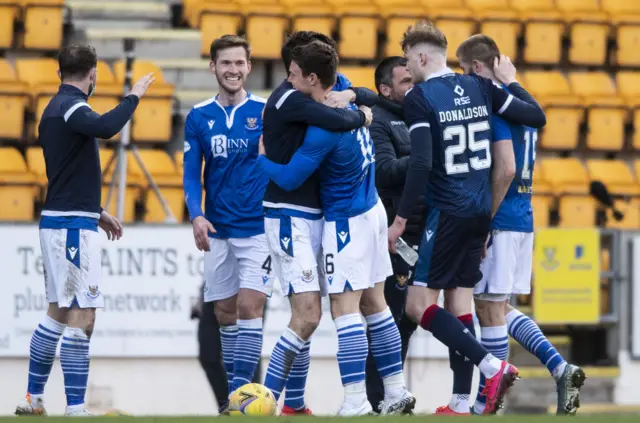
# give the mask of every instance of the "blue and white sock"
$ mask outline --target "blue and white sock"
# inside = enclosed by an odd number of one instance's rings
[[[45,316],[33,333],[30,344],[30,359],[29,364],[28,387],[27,391],[33,399],[43,395],[45,386],[51,371],[55,358],[58,343],[66,326],[67,325],[56,321],[49,316]]]
[[[297,356],[289,373],[289,376],[286,382],[284,405],[289,407],[295,410],[299,410],[305,407],[305,394],[306,382],[309,370],[310,362],[310,340],[307,340]]]
[[[88,380],[90,358],[89,355],[90,340],[82,329],[67,327],[63,333],[60,356],[61,360],[61,365],[64,377],[65,390],[67,401],[67,407],[71,409],[83,407]]]
[[[333,320],[337,329],[338,341],[338,351],[337,356],[341,378],[345,394],[345,403],[349,403],[357,406],[367,400],[365,385],[365,379],[366,361],[368,354],[368,346],[365,329],[360,314],[353,313],[341,316]]]
[[[508,334],[507,325],[502,326],[488,327],[481,327],[481,344],[494,356],[499,360],[506,361],[508,357]],[[486,396],[482,395],[482,392],[485,387],[486,379],[481,373],[478,391],[474,407],[474,414],[481,414],[484,410],[486,402]]]
[[[230,395],[233,391],[232,389],[234,374],[234,354],[238,333],[238,326],[234,324],[235,325],[223,326],[220,327],[220,333],[222,353],[228,384],[228,391]]]
[[[553,377],[557,380],[561,378],[567,364],[565,360],[548,340],[534,321],[517,310],[514,309],[506,315],[506,319],[508,327],[509,333],[515,340],[532,354],[536,356],[544,366],[545,365]]]
[[[388,307],[383,311],[372,315],[366,316],[366,320],[371,339],[371,351],[375,361],[378,372],[383,382],[385,390],[385,398],[394,398],[403,394],[405,390],[405,383],[403,373],[402,354],[402,345],[399,330],[389,309]]]
[[[261,357],[262,344],[263,340],[263,317],[246,320],[237,319],[238,332],[236,344],[234,352],[234,373],[233,384],[231,392],[246,384],[251,383],[259,361]]]
[[[295,332],[288,327],[281,336],[274,348],[270,360],[265,379],[265,386],[271,390],[277,400],[278,400],[284,388],[293,366],[296,359],[301,350],[304,346],[305,342],[297,336]]]

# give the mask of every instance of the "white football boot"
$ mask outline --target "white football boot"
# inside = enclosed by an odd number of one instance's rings
[[[373,409],[366,397],[365,397],[362,403],[358,405],[355,405],[345,401],[342,407],[337,415],[341,417],[351,417],[369,415],[373,414]]]
[[[22,416],[46,416],[47,414],[42,396],[32,397],[28,392],[24,399],[16,406],[15,415]]]
[[[416,402],[415,398],[408,390],[404,389],[401,395],[394,397],[384,399],[380,408],[380,415],[412,414],[412,410],[414,409]]]
[[[82,405],[69,407],[69,406],[66,407],[65,412],[65,416],[70,417],[88,417],[92,416],[85,407],[83,403]]]

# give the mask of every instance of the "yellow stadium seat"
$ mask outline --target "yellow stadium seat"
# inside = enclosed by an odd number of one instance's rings
[[[571,150],[577,147],[579,138],[580,126],[583,119],[584,112],[580,106],[574,106],[549,105],[545,110],[546,113],[547,123],[543,129],[540,142],[541,146],[546,149],[565,150]]]
[[[19,140],[23,137],[24,121],[24,114],[25,108],[28,103],[28,87],[23,83],[18,81],[15,71],[8,61],[0,58],[0,111],[0,139],[8,139]]]
[[[540,167],[545,179],[551,186],[555,194],[588,194],[589,177],[585,168],[579,159],[573,158],[547,158],[540,162]]]
[[[339,67],[339,72],[343,73],[351,82],[353,86],[360,87],[364,87],[376,91],[374,75],[375,67],[342,66]]]
[[[633,71],[618,71],[616,74],[616,86],[618,95],[624,99],[625,103],[629,106],[635,106],[640,105],[640,73]]]
[[[245,29],[247,38],[251,44],[253,57],[260,59],[279,59],[286,29],[288,25],[288,19],[285,7],[276,0],[235,0],[242,5],[240,6],[245,17]]]
[[[621,160],[589,159],[586,164],[590,179],[593,181],[599,181],[605,184],[610,192],[616,194],[636,195],[640,194],[640,188],[637,184],[637,181],[627,163]]]
[[[335,12],[340,16],[338,22],[338,31],[339,35],[338,50],[340,57],[345,59],[374,60],[377,56],[377,51],[378,27],[380,23],[376,7],[369,4],[369,2],[360,4],[349,1],[332,0]]]
[[[559,71],[527,71],[524,75],[525,87],[535,96],[537,101],[543,105],[553,104],[572,105],[577,105],[581,103],[580,98],[573,93],[566,77]]]
[[[428,16],[434,16],[436,26],[444,33],[447,38],[448,43],[447,56],[447,61],[453,62],[457,62],[456,51],[458,46],[476,32],[476,23],[472,18],[472,12],[466,9],[458,10],[445,10],[439,11],[431,8],[428,12]],[[451,13],[456,11],[456,14]]]
[[[510,0],[510,8],[524,15],[539,12],[553,12],[555,9],[555,4],[554,0]]]
[[[194,10],[191,15],[192,26],[196,26],[200,28],[201,32],[201,55],[209,57],[211,43],[216,39],[225,34],[236,34],[242,23],[242,13],[239,4],[231,2],[226,3],[222,2],[213,2],[203,1],[199,4],[194,6]]]
[[[7,50],[12,47],[14,36],[14,22],[19,13],[18,0],[10,0],[0,3],[0,50]]]
[[[621,66],[640,66],[640,59],[638,52],[640,49],[640,6],[637,1],[621,0],[601,0],[602,9],[610,16],[612,22],[615,26],[616,32],[615,36],[617,49],[615,56],[615,63]]]
[[[569,75],[569,83],[573,92],[582,98],[584,105],[595,105],[599,106],[608,105],[622,105],[624,102],[622,98],[618,96],[614,82],[608,74],[604,72],[571,72]]]
[[[627,108],[612,106],[610,107],[597,107],[588,109],[587,114],[587,133],[586,144],[589,149],[604,151],[619,151],[624,147],[625,131],[625,123],[627,115]]]
[[[549,196],[532,195],[532,204],[534,223],[535,228],[544,228],[549,226],[550,214],[553,198]]]
[[[117,163],[114,156],[118,151],[106,148],[100,149],[100,159],[103,176],[101,195],[101,202],[103,207],[111,214],[117,216],[117,209],[118,187],[116,183],[109,197],[109,193],[114,176],[118,172]],[[131,223],[135,221],[135,216],[136,204],[139,200],[142,192],[141,187],[141,178],[137,175],[127,174],[125,190],[123,223]],[[127,158],[127,168],[131,168],[132,164],[129,161],[133,158],[129,155]]]
[[[132,84],[146,74],[153,72],[156,80],[141,101],[134,115],[131,134],[134,141],[139,142],[168,142],[171,136],[174,86],[166,82],[160,68],[150,61],[136,60],[134,64],[132,74]],[[121,60],[114,64],[113,70],[118,83],[124,83],[124,64]]]
[[[481,21],[480,32],[489,36],[494,39],[499,47],[501,54],[508,56],[515,62],[518,58],[517,41],[521,31],[521,23],[518,18],[517,12],[511,9],[508,0],[467,0],[467,5]]]
[[[62,46],[63,28],[64,0],[21,0],[24,10],[24,21],[25,31],[23,39],[22,46],[27,49],[40,50],[57,50]]]
[[[529,16],[524,19],[525,27],[525,36],[524,61],[531,64],[556,64],[560,61],[562,53],[562,37],[566,26],[557,12],[540,12],[544,15]]]
[[[632,122],[633,126],[635,129],[632,138],[632,147],[636,150],[640,150],[640,109],[633,109]]]
[[[331,37],[336,25],[336,19],[330,6],[309,0],[304,1],[286,0],[281,2],[287,6],[287,12],[292,20],[292,32],[304,30],[315,31]]]
[[[607,223],[605,227],[617,229],[636,229],[640,228],[640,201],[636,197],[631,199],[615,201],[615,208],[623,214],[623,217],[621,221],[617,221],[614,217],[613,211],[611,209],[607,209]]]
[[[34,208],[34,188],[36,185],[36,178],[28,169],[24,159],[20,152],[16,149],[9,147],[0,147],[0,220],[9,221],[28,221],[33,220]]]
[[[44,157],[43,152],[41,147],[29,147],[26,151],[26,160],[29,171],[34,174],[35,177],[38,184],[42,186],[46,186],[48,182],[46,173],[46,169]]]
[[[535,161],[534,168],[533,180],[532,189],[534,194],[540,196],[549,196],[553,194],[553,189],[552,191],[551,185],[545,178],[544,173],[540,165],[540,159]]]
[[[638,2],[626,0],[600,0],[602,9],[607,13],[608,13],[612,16],[629,15],[640,15],[640,5]]]
[[[574,228],[593,227],[595,224],[596,210],[596,200],[589,196],[575,195],[568,195],[560,198],[558,211],[560,216],[559,227],[566,228]]]
[[[373,3],[378,7],[378,11],[385,22],[386,43],[384,49],[384,53],[385,57],[394,56],[401,56],[404,54],[401,47],[401,43],[403,35],[407,28],[423,18],[425,14],[425,9],[414,1],[408,0],[373,0]]]
[[[599,9],[598,0],[563,0],[556,2],[558,8],[563,15],[565,21],[568,25],[568,29],[570,41],[569,56],[569,61],[574,64],[585,65],[603,65],[606,61],[607,39],[610,30],[610,26],[608,16]]]

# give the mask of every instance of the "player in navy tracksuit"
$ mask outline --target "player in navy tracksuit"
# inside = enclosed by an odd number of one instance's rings
[[[491,233],[485,258],[481,265],[482,279],[475,287],[476,309],[481,327],[481,339],[484,345],[497,356],[507,357],[509,335],[539,359],[555,379],[557,387],[557,414],[575,414],[579,405],[580,388],[586,377],[582,369],[568,363],[543,334],[533,320],[508,305],[510,295],[526,295],[530,294],[534,228],[531,202],[537,131],[533,128],[506,122],[495,115],[491,126],[503,128],[505,135],[499,135],[501,139],[507,139],[514,154],[515,176],[510,186],[493,186],[493,194]],[[494,59],[500,56],[500,52],[494,40],[485,35],[479,34],[471,37],[458,47],[457,54],[462,68],[469,74],[477,74],[499,82],[491,66]],[[474,413],[479,414],[483,413],[485,399],[481,394],[484,382],[481,378],[479,392],[474,407]],[[495,195],[500,194],[507,192],[502,203]]]
[[[528,100],[523,102],[494,85],[492,81],[475,76],[458,75],[446,67],[447,40],[443,33],[430,24],[421,22],[409,29],[403,38],[403,47],[415,85],[407,94],[405,101],[405,120],[410,129],[412,149],[409,172],[396,218],[389,230],[389,245],[392,252],[416,200],[427,188],[426,201],[429,208],[423,239],[420,247],[415,279],[409,289],[406,311],[408,315],[452,350],[478,367],[487,380],[485,391],[487,397],[485,414],[493,414],[499,407],[506,391],[517,377],[517,369],[492,355],[475,338],[471,321],[460,321],[452,314],[435,305],[441,290],[448,290],[448,308],[458,316],[471,314],[472,289],[481,277],[479,267],[491,219],[491,118],[494,113],[533,127],[541,127],[547,122],[543,111],[517,83],[509,84],[510,91]]]
[[[46,415],[43,398],[44,389],[54,361],[58,343],[62,337],[60,355],[65,384],[67,403],[65,414],[71,416],[88,416],[84,402],[89,370],[89,346],[95,320],[95,309],[104,307],[104,300],[100,287],[101,261],[101,238],[98,227],[105,231],[110,240],[120,239],[123,229],[119,221],[101,208],[101,171],[97,138],[107,139],[117,134],[131,118],[139,101],[154,80],[150,74],[142,78],[116,108],[103,115],[93,112],[87,101],[95,90],[97,58],[95,50],[88,46],[70,45],[59,53],[59,75],[62,81],[58,91],[44,110],[39,127],[39,143],[43,148],[48,184],[47,193],[40,220],[40,235],[48,312],[36,329],[31,340],[27,397],[18,404],[15,413],[19,415]]]
[[[287,165],[277,164],[261,156],[258,161],[270,178],[284,190],[295,190],[317,171],[320,184],[320,202],[326,219],[322,235],[322,246],[325,266],[323,284],[331,297],[331,310],[338,333],[338,360],[345,393],[344,403],[338,414],[342,416],[356,416],[370,413],[372,409],[365,392],[365,369],[368,346],[360,312],[365,315],[371,334],[372,352],[385,387],[385,396],[381,410],[381,414],[394,414],[411,411],[416,401],[405,387],[402,369],[400,334],[384,299],[384,281],[392,272],[390,258],[386,248],[386,213],[375,188],[375,159],[372,142],[367,129],[363,128],[341,133],[334,133],[315,127],[310,127],[300,148]],[[294,49],[289,78],[296,88],[309,95],[316,101],[322,101],[336,80],[337,54],[333,48],[319,41]],[[286,356],[292,348],[285,345],[281,355]]]
[[[276,345],[265,379],[265,385],[278,397],[286,386],[286,393],[282,415],[310,414],[310,410],[305,406],[304,393],[309,366],[309,338],[317,326],[321,317],[318,263],[323,224],[317,177],[315,174],[295,190],[290,192],[284,190],[271,181],[267,187],[263,204],[265,208],[265,227],[272,259],[272,266],[281,283],[283,293],[288,296],[292,307],[292,320]],[[309,124],[333,131],[344,131],[362,127],[366,122],[366,114],[359,110],[354,111],[328,107],[296,90],[288,80],[284,80],[272,93],[265,106],[263,136],[268,158],[276,163],[287,164],[303,141]],[[353,101],[360,104],[369,105],[375,104],[377,97],[372,91],[362,88],[353,88],[348,80],[339,74],[332,91],[327,94],[326,104],[337,106]],[[335,43],[323,34],[302,30],[291,35],[282,48],[282,59],[288,72],[293,48],[317,40],[331,46]],[[280,355],[285,345],[294,349],[285,356]]]

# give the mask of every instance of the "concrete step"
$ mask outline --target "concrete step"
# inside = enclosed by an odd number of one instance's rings
[[[69,0],[65,3],[70,7],[75,29],[95,28],[100,29],[130,29],[171,28],[171,14],[169,5],[161,2],[113,0],[109,1],[97,0]]]
[[[137,58],[149,60],[158,59],[192,59],[200,57],[200,31],[196,30],[174,29],[100,29],[90,28],[83,31],[76,31],[73,37],[75,41],[88,43],[95,46],[101,60],[116,60],[124,58],[123,41],[128,38],[136,40],[135,45],[135,54]]]
[[[556,385],[555,381],[544,366],[539,365],[534,367],[519,367],[521,378],[509,392],[505,402],[505,410],[509,413],[538,413],[543,414],[548,413],[551,409],[555,411],[555,405],[557,400]],[[584,367],[587,379],[581,390],[581,405],[592,406],[613,403],[616,380],[619,374],[619,369],[611,367]]]

